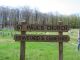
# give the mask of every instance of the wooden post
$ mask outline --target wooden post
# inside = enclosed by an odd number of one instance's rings
[[[59,42],[59,60],[63,60],[63,42]],[[63,35],[63,32],[61,31],[59,31],[59,35]],[[60,25],[64,24],[60,21],[57,23]]]
[[[25,60],[25,41],[21,41],[20,44],[20,60]],[[21,35],[23,35],[27,33],[25,31],[21,31]]]
[[[63,42],[59,42],[59,60],[63,60]],[[59,35],[62,35],[62,32],[59,32]]]

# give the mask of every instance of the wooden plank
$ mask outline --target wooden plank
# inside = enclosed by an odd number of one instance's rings
[[[35,42],[68,42],[70,39],[68,35],[61,35],[63,36],[57,35],[14,35],[14,40],[17,41],[22,41]]]
[[[16,31],[37,31],[35,32],[39,31],[43,31],[43,32],[47,31],[51,32],[55,31],[56,32],[60,31],[64,32],[68,32],[69,28],[69,26],[67,25],[46,25],[34,24],[21,24],[23,25],[19,24],[21,25],[16,25],[15,28]]]

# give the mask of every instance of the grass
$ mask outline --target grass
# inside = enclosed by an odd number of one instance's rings
[[[52,42],[45,42],[47,43],[43,42],[26,42],[26,51],[25,56],[26,54],[25,59],[26,60],[58,60],[58,43]],[[19,60],[20,50],[20,43],[19,42],[15,42],[11,36],[4,36],[6,37],[0,36],[0,60]],[[63,55],[63,60],[80,60],[80,51],[77,51],[77,41],[78,29],[72,29],[72,32],[74,33],[68,33],[70,36],[70,41],[66,43],[64,43],[64,46],[63,49],[64,47],[63,52],[64,57]],[[46,34],[41,32],[39,33],[35,33],[36,32],[32,33],[34,32],[30,33],[30,34],[34,33],[33,34]],[[5,33],[9,33],[11,31],[5,31]],[[56,34],[54,33],[46,33],[49,34]],[[66,34],[65,32],[64,34]],[[14,31],[13,32],[14,34]]]

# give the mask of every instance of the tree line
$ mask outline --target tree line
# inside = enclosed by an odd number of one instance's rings
[[[56,12],[57,13],[50,13],[52,12],[48,13],[43,13],[39,11],[36,9],[31,9],[28,7],[15,8],[9,7],[4,7],[0,6],[0,29],[2,27],[3,28],[7,27],[8,28],[13,28],[14,25],[20,22],[25,20],[27,24],[44,24],[42,25],[46,24],[50,24],[54,25],[57,24],[58,21],[63,21],[63,24],[67,24],[68,25],[72,28],[80,28],[80,17],[77,13],[77,15],[74,14],[70,15],[62,15]]]

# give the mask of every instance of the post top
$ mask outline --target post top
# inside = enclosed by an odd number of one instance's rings
[[[62,21],[58,21],[58,25],[62,25],[64,23]]]

